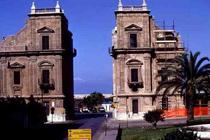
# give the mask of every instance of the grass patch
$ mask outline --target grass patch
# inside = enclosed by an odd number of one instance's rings
[[[127,128],[122,130],[121,140],[161,140],[164,136],[165,135],[168,133],[173,131],[177,129],[179,127],[160,127],[156,129],[150,128],[145,128],[147,129],[141,128]]]
[[[191,121],[186,124],[178,124],[171,126],[160,126],[156,129],[150,128],[128,128],[122,129],[121,140],[161,140],[166,134],[176,130],[176,129],[181,128],[188,125],[195,125],[204,124],[208,124],[210,123],[210,119],[205,117],[201,117],[199,118],[195,118],[195,120]]]

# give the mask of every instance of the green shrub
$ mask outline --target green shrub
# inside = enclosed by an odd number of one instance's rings
[[[210,119],[204,118],[200,118],[196,120],[193,120],[187,121],[187,125],[194,125],[205,124],[209,124],[210,123]]]
[[[175,131],[178,128],[176,127],[162,126],[157,129],[149,128],[127,128],[123,129],[121,137],[122,135],[122,140],[160,140],[168,133]]]
[[[156,129],[158,121],[164,121],[164,114],[163,116],[164,112],[164,111],[160,109],[154,109],[156,110],[148,111],[148,112],[144,114],[144,117],[145,121],[150,122],[148,123],[152,123],[153,127],[155,127]]]
[[[165,135],[163,139],[161,140],[199,140],[199,138],[196,133],[191,132],[193,131],[188,131],[184,129],[176,129],[178,130],[169,133]]]
[[[33,127],[33,128],[37,127],[41,127],[47,120],[46,108],[43,104],[36,102],[32,95],[29,100],[29,103],[26,103],[25,99],[21,97],[16,97],[0,98],[0,113],[1,111],[0,120],[0,128],[2,129],[7,128],[8,129],[17,128],[29,128]]]

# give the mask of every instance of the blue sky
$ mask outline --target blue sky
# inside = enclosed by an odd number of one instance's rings
[[[64,12],[69,21],[69,29],[73,32],[74,46],[77,50],[78,54],[74,61],[75,91],[75,93],[90,93],[94,91],[98,91],[104,93],[112,93],[112,59],[108,53],[108,47],[111,47],[111,32],[115,24],[115,20],[114,11],[117,7],[117,0],[60,0],[60,4],[64,10]],[[147,0],[148,6],[154,18],[160,21],[165,20],[166,24],[172,24],[173,20],[175,21],[175,28],[180,33],[185,45],[189,50],[201,52],[202,56],[206,56],[210,57],[210,16],[210,8],[209,10],[210,1],[206,0]],[[1,14],[0,19],[0,38],[9,35],[14,34],[23,27],[27,19],[27,15],[30,10],[32,0],[0,0],[0,10]],[[56,3],[56,0],[34,0],[37,8],[50,7],[54,7]],[[140,5],[143,0],[122,0],[124,5]]]

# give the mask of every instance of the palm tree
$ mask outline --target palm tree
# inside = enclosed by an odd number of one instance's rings
[[[165,69],[162,73],[164,75],[168,77],[168,78],[160,83],[156,90],[156,96],[161,93],[162,96],[173,96],[173,95],[178,93],[184,98],[185,102],[185,106],[187,110],[187,121],[193,120],[194,118],[194,105],[196,97],[201,96],[207,96],[210,92],[210,63],[207,63],[210,61],[208,57],[203,57],[199,59],[200,52],[196,52],[194,55],[191,51],[190,53],[186,53],[180,56],[178,56],[174,59],[172,64]]]

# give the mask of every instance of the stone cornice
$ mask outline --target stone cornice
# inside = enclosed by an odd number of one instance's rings
[[[65,13],[55,13],[51,12],[53,13],[42,13],[32,14],[28,14],[29,17],[35,17],[44,16],[48,16],[55,15],[56,16],[57,15],[65,17],[64,14]]]
[[[42,95],[44,96],[40,95],[34,95],[32,96],[36,99],[37,98],[41,99],[41,98],[45,99],[45,98],[49,99],[50,97],[51,99],[58,98],[62,98],[60,99],[65,98],[65,96],[60,94],[61,95],[55,95],[49,94],[51,95]],[[26,96],[17,96],[19,97],[26,98],[30,98],[30,95]],[[0,96],[0,98],[8,98],[8,96]],[[12,95],[11,97],[13,97]]]
[[[118,16],[116,15],[121,13],[123,14],[127,14],[130,13],[128,14],[132,13],[130,14],[135,13],[143,13],[150,14],[150,11],[115,11],[115,15]]]
[[[150,53],[154,52],[154,48],[137,48],[133,49],[129,48],[122,48],[118,49],[113,49],[113,51],[117,54],[122,54],[127,53],[125,54],[130,53]]]
[[[34,56],[49,55],[62,55],[69,54],[73,56],[74,56],[73,52],[65,50],[46,50],[44,51],[21,51],[11,52],[13,51],[9,52],[0,52],[0,57],[4,57],[15,56]]]
[[[147,93],[146,92],[145,93],[140,93],[140,94],[139,93],[136,93],[136,94],[118,94],[118,95],[113,95],[113,97],[135,97],[138,96],[139,97],[139,96],[148,96],[148,97],[155,96],[155,93],[148,93],[148,92]],[[175,94],[173,96],[180,96],[180,94]],[[158,98],[159,96],[161,97],[161,96],[163,96],[163,95],[156,95]],[[172,96],[172,95],[171,96]]]
[[[178,51],[185,52],[185,49],[183,48],[169,47],[166,48],[167,47],[162,48],[154,48],[157,54],[158,53],[161,52],[159,53],[164,52],[165,54],[166,50],[168,53],[169,51],[173,52]]]

